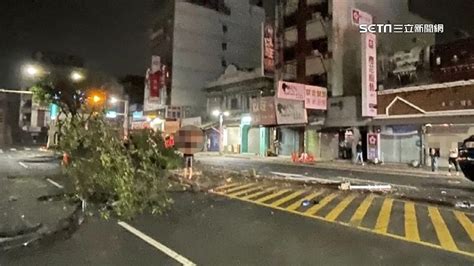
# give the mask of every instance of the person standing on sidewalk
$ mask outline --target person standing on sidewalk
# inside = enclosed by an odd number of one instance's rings
[[[457,148],[454,148],[449,151],[449,157],[448,161],[449,165],[448,171],[449,169],[448,175],[451,176],[451,171],[453,167],[454,167],[456,171],[456,175],[459,176],[459,170],[457,162],[458,158],[458,152]]]
[[[365,165],[363,159],[363,150],[362,143],[360,140],[356,146],[356,150],[357,154],[355,164],[359,163],[359,159],[360,159],[360,163],[363,165]]]
[[[438,154],[436,149],[434,148],[430,148],[431,165],[432,172],[437,172],[438,170]]]

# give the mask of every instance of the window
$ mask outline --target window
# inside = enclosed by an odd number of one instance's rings
[[[235,110],[239,108],[238,105],[238,99],[236,98],[232,98],[231,101],[231,110]]]
[[[222,43],[222,50],[225,51],[227,50],[227,43]]]
[[[223,25],[222,28],[223,33],[227,33],[228,29],[227,25]]]
[[[225,59],[222,59],[221,63],[223,67],[227,67],[227,63]]]
[[[285,61],[290,61],[295,59],[296,58],[295,47],[284,48],[284,53],[283,57]]]

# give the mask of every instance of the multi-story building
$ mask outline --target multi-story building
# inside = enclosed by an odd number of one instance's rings
[[[262,70],[258,68],[252,71],[246,71],[238,70],[235,66],[230,65],[223,74],[216,80],[208,83],[204,90],[207,100],[206,108],[209,115],[215,110],[222,112],[229,112],[229,116],[225,117],[223,123],[223,149],[225,152],[258,154],[265,156],[266,150],[269,146],[270,136],[268,129],[261,127],[252,127],[251,118],[251,104],[253,99],[274,95],[273,80],[268,77],[262,76]],[[216,127],[220,118],[214,117],[210,117],[206,120],[214,121],[214,123],[209,123],[204,127],[208,141],[208,150],[214,150],[218,149],[220,140],[218,131]]]
[[[10,145],[20,140],[20,130],[18,126],[18,115],[19,107],[18,109],[19,98],[19,94],[5,93],[0,93],[0,145]]]
[[[207,82],[217,79],[224,71],[228,65],[233,64],[243,68],[255,68],[261,65],[261,26],[265,18],[265,12],[261,7],[250,4],[250,0],[218,0],[214,1],[198,0],[154,0],[153,23],[150,36],[152,54],[161,57],[161,63],[167,66],[171,76],[167,85],[167,95],[166,104],[173,106],[185,106],[189,113],[200,115],[205,113],[206,97],[202,90]],[[193,114],[186,114],[187,117]]]
[[[327,87],[329,96],[327,113],[308,113],[309,125],[290,128],[286,134],[295,139],[299,139],[299,144],[295,144],[295,150],[303,151],[308,149],[308,143],[317,143],[317,148],[311,151],[324,158],[333,159],[339,157],[339,144],[346,138],[362,139],[365,146],[365,133],[370,130],[369,123],[370,119],[362,117],[361,108],[361,36],[358,26],[352,24],[352,10],[355,8],[371,14],[373,23],[409,24],[423,24],[431,22],[409,11],[408,1],[348,0],[341,1],[331,0],[289,0],[279,1],[278,6],[277,18],[280,34],[282,65],[278,79],[312,85]],[[411,33],[409,34],[377,34],[377,48],[379,60],[378,66],[386,66],[385,60],[392,54],[397,51],[409,50],[419,45],[428,46],[434,44],[434,34],[424,33]],[[383,89],[383,78],[378,83],[379,89]],[[377,72],[383,77],[383,71],[379,68]],[[318,122],[321,118],[325,118],[323,123]],[[355,146],[354,140],[351,147]]]

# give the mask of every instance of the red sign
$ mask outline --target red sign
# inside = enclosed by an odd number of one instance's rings
[[[275,30],[272,22],[265,22],[262,27],[263,34],[262,61],[262,67],[263,75],[273,75],[275,72]]]
[[[150,98],[158,98],[160,97],[161,79],[161,73],[159,70],[158,72],[151,74],[150,73],[149,79],[150,85],[149,83],[150,93]]]

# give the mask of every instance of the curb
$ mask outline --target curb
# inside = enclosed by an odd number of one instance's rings
[[[218,157],[233,158],[245,160],[257,160],[261,162],[265,162],[275,164],[283,165],[302,166],[320,169],[337,170],[357,172],[366,173],[373,173],[395,175],[410,176],[428,178],[443,178],[457,180],[456,178],[447,178],[445,174],[434,173],[428,172],[422,172],[405,170],[401,171],[394,170],[386,168],[379,169],[367,168],[363,169],[357,168],[353,168],[341,165],[338,166],[318,165],[318,161],[314,164],[298,164],[281,160],[267,160],[260,157],[253,157],[233,155],[225,155],[221,156],[212,154],[208,155],[200,155],[206,157]]]
[[[67,217],[63,218],[59,220],[54,228],[48,230],[41,225],[34,231],[25,234],[24,232],[19,232],[14,236],[12,235],[8,237],[0,237],[0,251],[4,251],[11,250],[16,248],[25,247],[29,246],[34,243],[37,243],[44,240],[53,240],[60,237],[65,237],[64,233],[69,234],[77,230],[78,226],[82,223],[83,219],[83,215],[81,202],[74,202],[75,208],[73,212]]]

